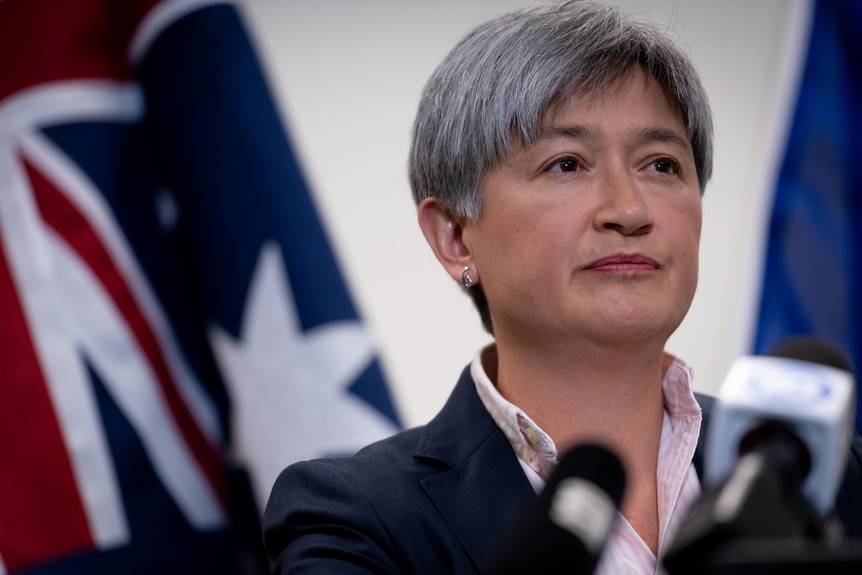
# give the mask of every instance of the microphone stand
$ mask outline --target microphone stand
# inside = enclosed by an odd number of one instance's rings
[[[723,484],[706,490],[692,508],[662,563],[670,575],[713,574],[718,575],[777,574],[788,575],[799,573],[822,575],[862,574],[862,542],[843,540],[843,528],[836,520],[822,518],[802,495],[802,483],[808,471],[807,453],[795,438],[772,434],[743,455],[733,474]]]

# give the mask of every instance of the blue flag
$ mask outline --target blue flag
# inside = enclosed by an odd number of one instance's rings
[[[786,149],[778,179],[769,231],[765,272],[755,344],[755,353],[767,352],[787,337],[799,335],[812,335],[829,341],[844,353],[857,372],[862,363],[862,307],[857,303],[862,292],[862,238],[858,230],[862,212],[862,147],[858,136],[862,133],[862,4],[840,0],[816,0],[807,55]],[[862,409],[857,408],[857,428],[862,429]]]
[[[237,10],[230,3],[195,0],[0,0],[0,9],[0,337],[3,400],[0,407],[0,574],[263,574],[258,518],[278,470],[298,459],[349,453],[401,427],[372,343],[352,301]]]

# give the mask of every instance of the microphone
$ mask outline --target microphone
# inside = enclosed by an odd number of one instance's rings
[[[616,455],[604,447],[594,444],[582,444],[565,453],[550,476],[538,499],[529,506],[503,543],[502,552],[495,557],[490,574],[503,575],[531,573],[579,575],[593,573],[616,518],[626,483],[624,467]]]
[[[825,514],[830,511],[842,479],[852,437],[855,414],[855,383],[848,363],[839,350],[817,338],[806,337],[788,340],[776,348],[767,356],[748,356],[740,358],[733,364],[720,390],[707,440],[704,463],[705,484],[715,485],[729,478],[740,456],[767,443],[784,443],[796,453],[793,468],[787,471],[803,477],[802,490],[805,498],[819,514]]]
[[[772,351],[770,356],[743,356],[734,362],[718,393],[706,442],[704,465],[704,493],[691,509],[663,563],[669,573],[718,572],[716,565],[730,563],[739,566],[753,559],[751,541],[795,542],[797,551],[804,542],[812,557],[840,535],[840,526],[824,520],[834,504],[846,464],[853,433],[855,405],[855,383],[848,363],[840,352],[824,341],[808,337],[789,340]],[[780,561],[775,554],[770,560]]]

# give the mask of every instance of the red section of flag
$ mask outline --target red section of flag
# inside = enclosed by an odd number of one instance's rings
[[[123,275],[117,267],[97,234],[77,208],[49,181],[33,166],[25,164],[37,205],[44,220],[86,263],[102,285],[134,335],[140,348],[144,352],[159,383],[159,387],[180,430],[196,460],[213,486],[215,492],[224,502],[225,498],[223,470],[223,463],[215,447],[207,439],[197,424],[180,394],[169,370],[159,343],[146,318],[140,309]]]
[[[8,571],[13,572],[18,568],[52,557],[92,548],[93,542],[59,425],[57,420],[4,251],[0,250],[0,363],[3,367],[3,395],[0,401],[0,493],[0,554]]]
[[[53,81],[95,79],[126,80],[131,78],[133,71],[128,61],[128,48],[130,40],[144,17],[159,0],[0,0],[0,100],[23,89]]]

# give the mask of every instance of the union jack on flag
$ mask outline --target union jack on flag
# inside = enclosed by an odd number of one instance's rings
[[[231,3],[195,0],[0,0],[0,371],[0,574],[119,573],[256,573],[257,518],[279,469],[296,460],[349,452],[400,427],[371,339],[357,315],[237,10]],[[248,491],[242,489],[235,469],[248,469]]]

